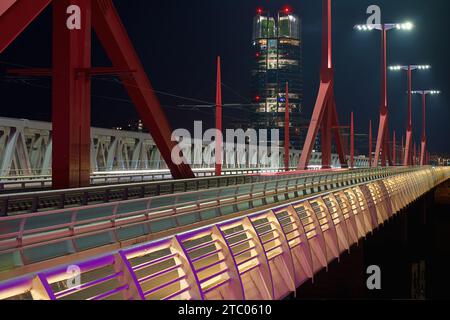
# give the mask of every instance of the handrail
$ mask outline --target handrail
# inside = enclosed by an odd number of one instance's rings
[[[71,189],[57,190],[49,190],[33,192],[26,192],[10,194],[0,194],[0,217],[18,213],[30,213],[53,208],[63,209],[67,205],[72,206],[77,205],[82,206],[94,203],[115,201],[136,198],[141,198],[163,194],[184,191],[194,188],[195,190],[206,189],[217,186],[223,186],[233,185],[238,183],[243,184],[260,180],[261,181],[272,179],[280,179],[280,176],[254,175],[249,170],[248,175],[226,175],[219,177],[213,176],[182,180],[172,180],[128,183]],[[304,175],[311,175],[311,172]],[[247,170],[241,172],[247,172]]]
[[[97,172],[91,175],[90,180],[91,184],[104,184],[151,181],[172,179],[172,176],[169,170],[149,170],[151,171],[142,170],[142,172],[133,171],[133,173],[127,173],[127,171],[115,173],[107,173]],[[32,175],[30,176],[22,176],[0,177],[0,190],[15,190],[20,189],[42,187],[40,188],[51,187],[51,175]],[[222,173],[224,175],[247,174],[255,174],[263,172],[284,172],[284,169],[258,168],[248,168],[244,169],[224,169]],[[216,175],[213,169],[194,169],[194,173],[198,178],[203,177],[212,177]],[[291,168],[293,171],[295,168]]]

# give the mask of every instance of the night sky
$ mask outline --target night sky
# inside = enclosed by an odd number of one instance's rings
[[[206,109],[181,109],[178,105],[212,103],[215,95],[215,57],[221,55],[223,63],[224,103],[248,103],[250,99],[250,83],[252,20],[257,7],[261,6],[274,12],[288,4],[303,19],[304,103],[305,116],[309,117],[316,97],[319,81],[321,21],[321,0],[285,1],[229,0],[225,1],[201,0],[116,0],[115,3],[152,83],[156,90],[174,95],[193,98],[200,101],[191,101],[159,94],[172,126],[191,128],[193,120],[203,120],[212,125],[212,113]],[[413,89],[440,89],[444,93],[428,99],[429,150],[433,153],[450,154],[449,61],[450,52],[449,41],[450,22],[448,18],[450,4],[449,0],[335,0],[333,6],[335,85],[337,105],[342,124],[348,124],[351,110],[355,111],[357,133],[367,133],[369,119],[374,120],[374,128],[378,128],[378,117],[380,94],[380,32],[355,32],[352,25],[367,21],[366,8],[373,3],[381,6],[383,23],[412,21],[416,28],[411,32],[393,31],[389,33],[388,64],[431,64],[432,70],[414,74]],[[12,84],[3,74],[8,62],[21,66],[48,67],[51,61],[51,8],[48,8],[0,57],[0,94],[3,101],[0,116],[50,121],[51,113],[49,80],[41,79]],[[113,127],[138,118],[122,87],[109,79],[95,79],[93,85],[92,125],[102,127]],[[390,127],[396,129],[399,137],[405,131],[407,98],[406,91],[406,73],[389,73]],[[420,141],[421,115],[420,98],[416,95],[414,102],[415,141]],[[95,43],[93,53],[95,66],[110,65],[99,44]],[[226,123],[248,115],[242,110],[236,109],[226,113]]]

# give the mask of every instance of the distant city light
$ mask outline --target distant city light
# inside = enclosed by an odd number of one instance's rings
[[[291,12],[291,8],[287,6],[282,10],[286,13],[290,13]]]

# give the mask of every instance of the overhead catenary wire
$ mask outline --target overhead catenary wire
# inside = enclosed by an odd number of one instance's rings
[[[36,80],[35,79],[10,78],[12,79],[0,79],[0,80],[4,82],[11,83],[20,84],[42,89],[51,90],[51,87],[37,84],[34,84],[29,81]],[[134,105],[133,101],[127,99],[109,96],[94,94],[90,95],[94,98],[97,98],[112,101],[130,104]],[[162,104],[162,107],[179,111],[189,111],[196,110],[196,112],[206,115],[211,116],[211,112],[206,112],[199,110],[194,106],[190,106],[190,109],[186,108],[181,108],[177,106]],[[230,116],[225,114],[224,117],[233,120],[241,120],[241,118]]]

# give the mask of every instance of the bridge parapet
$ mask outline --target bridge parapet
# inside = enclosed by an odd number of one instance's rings
[[[72,288],[67,286],[73,276],[67,273],[67,264],[55,269],[43,271],[5,283],[0,284],[0,299],[29,299],[198,299],[277,299],[285,297],[351,247],[356,242],[388,221],[410,203],[450,178],[450,168],[433,168],[427,167],[354,184],[348,184],[336,189],[260,210],[234,218],[154,242],[139,245],[76,264],[80,268],[82,284]]]

